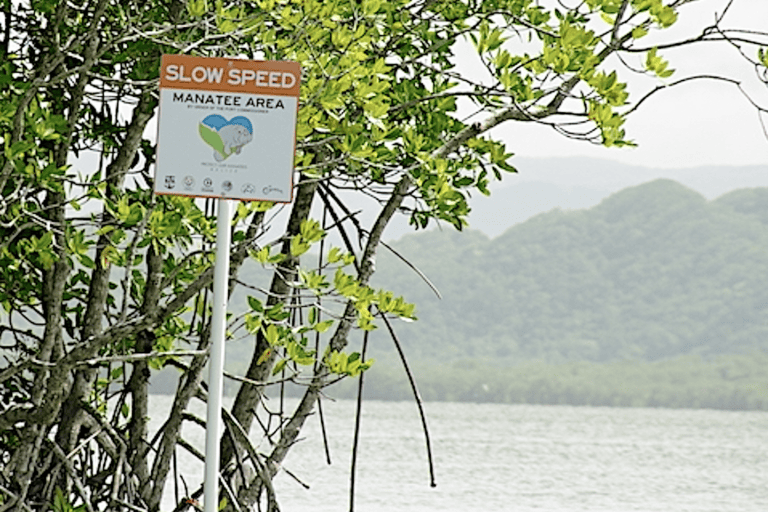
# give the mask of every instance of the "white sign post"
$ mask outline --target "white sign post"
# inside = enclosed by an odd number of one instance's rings
[[[220,455],[221,413],[231,237],[232,199],[288,202],[292,200],[297,111],[299,96],[300,68],[298,63],[282,61],[250,61],[220,58],[207,58],[177,55],[164,55],[161,62],[157,160],[155,179],[155,194],[218,198],[216,254],[214,273],[205,457],[204,512],[217,512]]]
[[[223,375],[225,355],[226,315],[228,296],[229,266],[229,256],[231,241],[232,200],[218,199],[216,250],[214,273],[211,333],[206,431],[204,488],[204,512],[217,512],[219,500],[218,495],[218,478],[220,467],[221,410],[223,394]]]

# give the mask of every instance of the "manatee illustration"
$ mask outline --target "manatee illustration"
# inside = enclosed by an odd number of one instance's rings
[[[252,141],[253,137],[253,128],[250,120],[243,116],[237,116],[229,120],[218,114],[214,114],[208,116],[202,120],[199,126],[199,132],[203,140],[214,149],[213,153],[214,159],[218,162],[222,162],[233,154],[240,154],[242,147]]]

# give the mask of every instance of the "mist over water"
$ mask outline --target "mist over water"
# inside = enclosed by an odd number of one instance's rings
[[[415,403],[366,401],[363,408],[355,510],[370,512],[405,510],[414,512],[527,511],[759,512],[768,511],[768,412],[734,411],[445,403],[426,403],[435,460],[437,488],[430,488],[425,445]],[[275,480],[278,502],[284,512],[345,512],[349,510],[349,474],[355,403],[344,400],[333,402],[326,400],[323,405],[333,465],[326,464],[318,418],[309,418],[301,442],[296,445],[283,466],[311,487],[307,491],[283,471]],[[184,468],[190,490],[202,480],[202,465],[179,450],[179,468]],[[167,412],[172,397],[153,396],[151,417],[159,422]],[[202,450],[205,432],[197,426],[186,429],[184,437]],[[163,508],[171,510],[174,499],[172,482]],[[268,451],[263,441],[259,450]]]

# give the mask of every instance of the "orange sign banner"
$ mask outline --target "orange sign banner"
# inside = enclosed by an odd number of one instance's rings
[[[182,89],[266,95],[291,96],[299,97],[301,72],[298,62],[282,61],[256,61],[225,58],[214,58],[183,55],[162,55],[160,74],[160,87]]]

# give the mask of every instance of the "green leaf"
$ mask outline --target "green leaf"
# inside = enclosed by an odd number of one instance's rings
[[[649,31],[644,27],[642,26],[636,26],[632,31],[632,37],[635,39],[639,39],[643,37],[648,34]]]
[[[105,225],[95,233],[97,234],[95,235],[100,236],[106,234],[114,230],[116,226],[112,225]]]
[[[334,246],[330,250],[327,257],[328,262],[332,264],[337,262],[341,260],[342,256],[341,251],[339,248]]]
[[[292,237],[290,245],[290,252],[292,256],[296,257],[300,256],[305,253],[310,249],[310,244],[304,241],[302,235],[296,235]]]
[[[54,499],[53,504],[53,508],[55,512],[69,512],[72,508],[68,501],[64,496],[62,491],[58,486],[55,491]]]
[[[663,6],[657,11],[656,16],[657,21],[662,28],[667,28],[673,25],[677,20],[678,16],[676,11],[672,7],[668,6]]]
[[[272,353],[272,349],[271,348],[267,348],[260,356],[257,361],[257,365],[262,365],[269,357]]]
[[[260,313],[264,311],[264,308],[262,302],[256,298],[252,296],[248,296],[247,298],[248,304],[251,309],[251,310],[256,311]]]
[[[274,322],[280,322],[286,319],[290,316],[290,312],[283,310],[283,303],[279,303],[269,308],[265,313],[265,316],[270,320]]]
[[[332,320],[327,320],[318,323],[313,326],[314,330],[320,333],[324,333],[325,332],[333,325],[334,321]]]
[[[270,346],[275,346],[279,344],[280,338],[279,330],[274,324],[270,324],[264,331],[263,329],[264,335],[266,340]]]
[[[667,69],[667,70],[660,71],[658,74],[659,77],[664,78],[668,78],[672,76],[674,74],[675,70],[671,69]]]
[[[767,49],[762,48],[758,50],[758,57],[763,66],[768,67],[768,51],[765,50]]]
[[[187,9],[190,15],[197,18],[204,16],[208,11],[209,9],[207,4],[207,0],[188,0],[187,5]]]
[[[606,23],[610,25],[614,25],[616,20],[615,19],[615,18],[608,14],[604,12],[601,12],[600,15],[601,19]]]
[[[254,253],[254,257],[257,261],[263,265],[266,264],[270,257],[270,251],[269,247],[264,247]]]
[[[278,374],[283,371],[288,361],[287,359],[282,359],[276,363],[273,369],[272,374],[274,376]]]
[[[381,0],[363,0],[363,12],[365,16],[371,16],[375,14],[379,11],[381,4]]]
[[[248,332],[252,334],[256,334],[260,329],[262,325],[262,318],[256,315],[246,314],[245,317],[245,325]]]
[[[668,68],[669,63],[658,55],[658,48],[655,47],[649,50],[646,56],[646,67],[649,71],[653,72],[662,78],[666,78],[672,75],[674,70]]]

